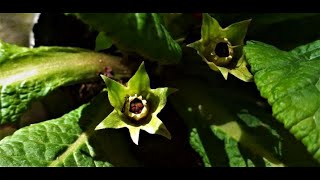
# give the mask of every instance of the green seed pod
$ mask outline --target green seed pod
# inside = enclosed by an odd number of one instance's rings
[[[242,53],[243,45],[244,38],[246,34],[248,26],[251,20],[247,20],[235,23],[223,29],[216,20],[206,13],[202,16],[203,18],[201,30],[201,39],[188,45],[190,47],[194,48],[211,69],[215,71],[221,72],[226,80],[229,72],[230,73],[242,80],[247,82],[252,80],[252,76],[247,67],[246,66],[247,64]]]
[[[137,96],[137,94],[133,95],[135,96],[129,96],[125,104],[124,114],[130,118],[135,119],[133,120],[139,121],[147,116],[149,111],[148,105],[146,100],[141,97],[143,96]]]
[[[232,45],[228,40],[227,38],[222,38],[224,39],[218,39],[217,38],[216,43],[211,43],[205,50],[205,54],[204,54],[207,60],[214,63],[219,66],[225,66],[229,64],[233,57],[234,52],[233,49]]]
[[[114,110],[94,129],[97,130],[108,128],[113,128],[117,129],[127,127],[129,130],[131,138],[135,144],[138,144],[140,130],[144,130],[151,134],[159,134],[171,140],[171,135],[170,133],[162,122],[156,115],[164,108],[167,100],[167,96],[176,91],[176,89],[166,87],[162,88],[152,89],[150,87],[150,81],[143,62],[132,78],[128,81],[127,86],[125,86],[113,80],[106,76],[101,75],[107,86],[108,96],[110,103],[114,108]]]

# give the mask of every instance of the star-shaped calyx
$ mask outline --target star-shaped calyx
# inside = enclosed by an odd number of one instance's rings
[[[162,122],[156,115],[164,108],[167,100],[167,96],[176,91],[176,89],[167,87],[161,88],[151,89],[149,77],[145,69],[144,63],[142,63],[137,71],[127,83],[127,86],[123,85],[116,81],[106,76],[102,75],[101,76],[106,84],[110,103],[115,109],[94,129],[97,130],[108,128],[115,128],[115,129],[127,127],[129,130],[131,138],[135,144],[138,144],[140,130],[143,130],[151,134],[158,134],[170,139],[171,139],[170,133]]]
[[[246,82],[252,81],[252,75],[248,69],[243,53],[243,43],[245,36],[247,32],[248,26],[251,20],[246,20],[232,24],[224,29],[219,25],[218,21],[205,12],[202,16],[201,39],[188,45],[190,47],[196,49],[198,53],[202,58],[209,66],[212,70],[216,71],[220,71],[226,80],[228,76],[228,73],[232,74],[236,77]]]

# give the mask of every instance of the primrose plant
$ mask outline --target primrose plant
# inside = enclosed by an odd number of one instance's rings
[[[319,166],[320,158],[320,52],[320,33],[320,13],[267,13],[245,13],[237,14],[213,13],[69,13],[56,15],[40,14],[38,23],[33,28],[35,40],[35,47],[24,47],[0,40],[0,166],[65,167],[223,167],[273,167],[296,166]]]

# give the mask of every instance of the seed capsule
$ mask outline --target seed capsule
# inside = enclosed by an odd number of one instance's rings
[[[148,108],[147,101],[143,99],[141,95],[139,96],[138,97],[136,93],[134,96],[130,96],[127,101],[125,107],[125,112],[124,112],[128,117],[133,119],[137,121],[138,121],[144,118],[148,115]]]
[[[214,45],[210,47],[210,46],[208,47],[207,52],[209,51],[208,55],[206,58],[210,61],[214,63],[219,66],[224,66],[228,64],[232,60],[234,51],[233,52],[233,47],[231,43],[229,42],[227,38],[222,38],[224,39],[218,39],[216,43],[212,44]]]

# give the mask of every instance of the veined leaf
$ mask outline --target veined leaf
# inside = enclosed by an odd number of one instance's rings
[[[237,111],[226,104],[234,102],[234,99],[225,95],[220,95],[225,93],[228,94],[226,89],[219,91],[219,89],[215,90],[206,86],[206,83],[198,79],[187,78],[186,80],[180,80],[172,82],[176,87],[180,89],[179,93],[172,95],[171,101],[181,117],[185,120],[191,131],[190,142],[194,149],[201,155],[206,166],[283,166],[279,153],[279,147],[275,148],[281,140],[278,134],[271,134],[271,128],[265,125],[262,121],[256,120],[257,125],[264,130],[264,136],[257,136],[246,129],[237,116]],[[252,157],[245,158],[244,154],[239,146],[244,147]],[[198,88],[194,92],[194,87]]]
[[[0,166],[87,166],[107,166],[139,166],[139,164],[130,152],[130,139],[121,131],[107,130],[97,131],[93,130],[100,121],[111,112],[112,107],[107,100],[107,93],[103,92],[94,99],[91,103],[84,105],[73,111],[59,118],[31,125],[18,130],[12,136],[8,136],[0,141]]]
[[[180,60],[182,55],[180,45],[174,41],[167,30],[166,30],[164,25],[162,24],[160,16],[156,13],[76,13],[75,15],[84,22],[99,31],[104,32],[107,36],[111,38],[117,47],[122,50],[128,52],[134,52],[139,54],[151,60],[156,61],[162,64],[171,64],[178,63]]]
[[[0,42],[0,124],[10,123],[18,121],[22,115],[28,108],[31,102],[45,96],[54,90],[59,87],[93,80],[97,80],[100,78],[99,73],[103,71],[106,66],[111,66],[115,74],[119,73],[119,76],[127,70],[121,63],[119,58],[78,48],[58,47],[42,47],[31,49]]]
[[[253,84],[244,83],[233,78],[227,81],[212,72],[209,68],[205,68],[206,64],[199,62],[194,51],[187,52],[188,57],[181,66],[172,69],[168,68],[164,69],[167,74],[166,85],[179,89],[179,93],[174,94],[169,99],[174,106],[174,108],[188,126],[190,134],[190,143],[195,150],[201,155],[206,166],[317,166],[318,164],[306,149],[303,144],[298,141],[279,123],[273,118],[267,102],[261,97]],[[186,69],[192,69],[192,71],[186,71]]]
[[[293,133],[297,139],[302,141],[305,145],[310,153],[320,162],[320,129],[319,127],[320,117],[320,41],[319,40],[306,45],[300,46],[289,52],[279,50],[276,47],[255,41],[249,41],[245,47],[245,54],[248,61],[251,66],[251,70],[254,74],[255,82],[262,96],[267,99],[272,108],[273,114],[277,120],[284,124],[285,128],[289,129],[291,133]]]

